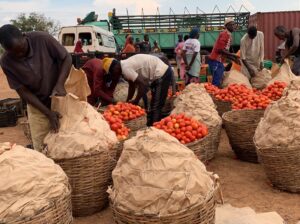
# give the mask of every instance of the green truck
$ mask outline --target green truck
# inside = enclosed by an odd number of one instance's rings
[[[136,38],[143,40],[143,35],[148,33],[152,45],[154,40],[158,41],[162,51],[168,55],[172,55],[174,51],[174,47],[176,44],[178,35],[181,34],[183,35],[188,34],[193,27],[199,27],[201,31],[200,38],[201,48],[205,50],[211,50],[218,36],[219,32],[223,30],[225,26],[223,26],[225,18],[231,17],[236,21],[237,29],[233,34],[233,41],[232,45],[234,48],[238,48],[240,44],[240,40],[246,32],[249,22],[250,12],[235,12],[219,13],[177,14],[161,15],[157,13],[156,15],[117,15],[115,9],[108,14],[108,20],[102,20],[98,21],[94,11],[90,13],[79,23],[83,25],[95,25],[110,31],[114,34],[116,42],[120,47],[124,46],[125,40],[125,36],[129,34]]]

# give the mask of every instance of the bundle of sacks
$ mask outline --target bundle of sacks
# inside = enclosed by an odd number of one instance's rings
[[[177,139],[166,133],[155,128],[150,128],[138,132],[136,136],[125,142],[123,152],[117,165],[113,172],[113,187],[108,190],[113,206],[122,210],[139,214],[163,216],[175,213],[207,200],[212,197],[215,188],[212,174],[206,171],[205,166],[196,157],[193,152],[180,143]]]
[[[272,84],[277,81],[278,82],[285,82],[286,84],[290,84],[290,83],[296,76],[292,73],[289,62],[288,60],[285,60],[285,63],[283,63],[278,72],[274,78],[268,82],[267,86],[271,85]]]
[[[49,133],[46,137],[44,141],[47,146],[45,153],[48,156],[56,160],[63,159],[75,158],[80,156],[89,155],[99,151],[112,149],[118,142],[116,135],[110,128],[109,125],[102,115],[95,110],[91,105],[84,101],[80,101],[77,97],[72,94],[68,94],[66,97],[56,97],[52,99],[52,109],[60,113],[62,117],[60,120],[60,128],[58,133]]]
[[[300,130],[300,116],[299,118],[300,110],[300,79],[296,77],[287,88],[284,93],[281,99],[272,103],[266,110],[263,118],[260,122],[256,130],[254,138],[257,146],[260,148],[285,147],[292,146],[296,146],[300,144],[300,136],[298,131]]]
[[[22,220],[32,219],[37,215],[53,206],[53,203],[59,198],[63,200],[69,197],[70,193],[68,178],[61,168],[50,159],[38,152],[30,149],[27,149],[19,145],[13,145],[9,143],[0,143],[0,191],[0,223],[15,223]],[[70,220],[72,216],[71,210],[63,211]],[[65,223],[68,220],[60,220]]]
[[[60,120],[60,128],[58,133],[49,133],[43,142],[47,145],[45,153],[48,156],[56,160],[63,159],[68,159],[86,155],[90,155],[100,151],[112,149],[118,142],[116,135],[111,129],[109,125],[102,115],[99,113],[86,101],[88,90],[81,90],[89,88],[87,82],[86,77],[82,70],[72,69],[66,84],[67,96],[63,97],[52,97],[52,110],[58,112],[63,116]]]
[[[177,98],[174,103],[175,107],[172,111],[172,114],[178,114],[183,113],[187,116],[192,117],[197,120],[206,124],[207,126],[212,127],[220,126],[222,122],[221,118],[218,114],[216,107],[212,99],[206,91],[205,87],[201,83],[201,85],[193,83],[187,86],[183,92]]]
[[[285,63],[280,67],[276,73],[275,77],[272,78],[271,71],[264,69],[256,73],[255,76],[250,79],[250,83],[248,77],[242,73],[236,70],[232,70],[229,72],[225,73],[222,85],[223,88],[225,88],[231,84],[242,84],[249,88],[255,88],[261,90],[272,84],[277,81],[278,82],[284,82],[288,84],[290,83],[290,82],[295,76],[292,72],[288,60],[285,60]]]

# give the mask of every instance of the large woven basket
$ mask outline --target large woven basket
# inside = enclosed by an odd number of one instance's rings
[[[223,118],[224,123],[227,135],[228,135],[231,146],[236,155],[239,159],[244,161],[256,163],[258,162],[257,157],[256,149],[253,140],[254,135],[258,124],[260,120],[264,114],[264,110],[235,110],[224,113]]]
[[[224,113],[232,110],[231,103],[227,101],[224,101],[216,99],[215,97],[211,95],[212,98],[214,103],[215,103],[215,104],[217,108],[217,112],[218,110],[219,116],[221,116],[221,118]]]
[[[180,224],[215,224],[215,212],[217,193],[219,189],[219,183],[209,193],[205,200],[197,204],[179,212],[170,215],[162,216],[155,215],[137,214],[133,211],[126,211],[117,207],[110,199],[110,205],[115,223],[120,224]]]
[[[208,160],[208,153],[206,152],[210,151],[211,147],[211,133],[208,134],[208,135],[203,138],[187,144],[185,144],[185,146],[192,150],[199,159],[203,162],[209,161]]]
[[[125,126],[129,128],[130,130],[134,132],[134,131],[138,131],[138,130],[146,127],[147,120],[147,116],[145,115],[141,116],[141,117],[131,120],[125,122]]]
[[[295,193],[300,193],[300,147],[299,146],[295,147],[280,147],[264,148],[260,148],[256,147],[257,151],[260,161],[263,166],[266,173],[268,177],[274,186],[282,190],[283,190]]]
[[[56,200],[51,201],[50,206],[40,211],[39,212],[28,219],[27,219],[18,220],[12,223],[16,224],[68,224],[72,223],[73,220],[72,215],[71,195],[71,193],[66,196],[57,198]],[[1,219],[0,222],[1,224]]]
[[[90,155],[70,159],[58,160],[54,161],[60,165],[67,175],[68,176],[72,191],[72,200],[73,216],[87,216],[95,213],[103,209],[106,205],[108,201],[108,195],[106,192],[108,187],[111,183],[111,174],[116,162],[115,160],[116,152],[116,148],[111,150],[103,151]]]
[[[214,127],[209,127],[209,131],[210,135],[208,136],[210,144],[210,147],[207,148],[206,155],[206,160],[210,160],[214,158],[218,150],[218,146],[219,147],[221,132],[222,126],[221,124]]]

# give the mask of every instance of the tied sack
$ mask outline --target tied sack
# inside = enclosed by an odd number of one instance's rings
[[[108,193],[113,204],[120,209],[138,214],[153,215],[159,215],[161,216],[176,213],[206,200],[212,196],[215,188],[212,173],[207,172],[203,163],[197,159],[194,153],[189,149],[183,145],[175,138],[165,132],[152,127],[145,130],[138,131],[137,135],[124,143],[124,149],[115,169],[112,174],[113,182],[113,188],[109,188]]]
[[[279,71],[273,79],[267,84],[268,86],[274,83],[275,81],[284,82],[288,84],[290,84],[291,80],[295,78],[296,77],[292,72],[290,67],[289,60],[287,59],[285,59],[285,63],[280,67]]]
[[[291,83],[285,91],[281,99],[272,103],[266,110],[263,117],[259,123],[254,136],[254,140],[256,144],[259,148],[286,147],[299,146],[300,144],[300,82],[300,78],[297,77],[291,81]]]
[[[46,151],[46,155],[54,159],[64,159],[73,158],[85,155],[90,155],[96,152],[112,149],[118,141],[114,132],[110,129],[109,125],[100,113],[97,112],[91,105],[84,101],[80,101],[79,98],[72,94],[68,94],[64,97],[56,97],[52,98],[52,110],[58,112],[63,116],[60,120],[60,128],[58,133],[49,133],[43,142],[47,145]]]
[[[264,69],[260,71],[255,75],[255,76],[251,78],[251,81],[252,87],[260,90],[265,88],[266,87],[267,87],[268,82],[270,82],[272,78],[270,70]]]
[[[63,171],[60,166],[56,165],[53,160],[48,158],[44,155],[34,150],[24,148],[23,146],[7,143],[0,143],[0,209],[0,223],[27,223],[24,219],[29,220],[34,216],[38,215],[50,206],[53,206],[53,201],[55,201],[59,198],[67,197],[70,193],[69,183],[66,175]]]
[[[242,84],[249,88],[253,88],[252,87],[250,83],[248,78],[242,73],[236,70],[232,70],[232,71],[225,73],[223,80],[222,87],[225,88],[230,85],[233,84]]]

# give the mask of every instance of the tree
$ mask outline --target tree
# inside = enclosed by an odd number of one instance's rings
[[[33,12],[28,15],[27,17],[25,13],[23,13],[19,14],[17,18],[12,20],[11,21],[12,24],[19,28],[22,32],[37,31],[43,31],[47,32],[52,35],[56,35],[60,29],[60,25],[58,21],[52,20],[51,18],[47,18],[44,14],[40,14]]]

